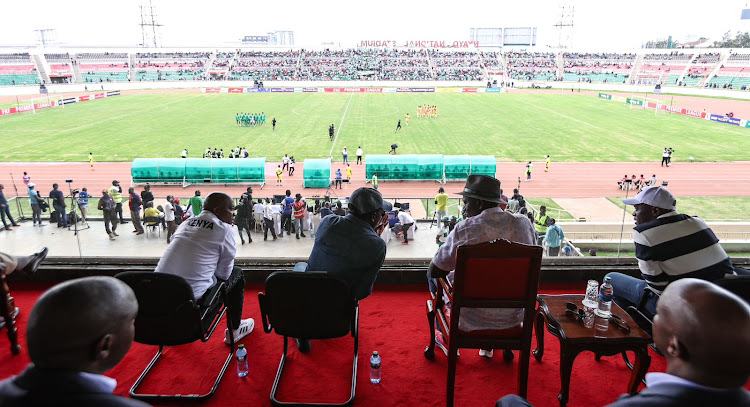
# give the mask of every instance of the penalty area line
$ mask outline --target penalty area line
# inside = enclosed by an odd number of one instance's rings
[[[329,152],[329,156],[332,160],[332,152],[334,148],[339,135],[347,112],[354,93],[350,93],[350,98],[348,102],[344,112],[341,119],[339,127],[334,138],[332,146]]]

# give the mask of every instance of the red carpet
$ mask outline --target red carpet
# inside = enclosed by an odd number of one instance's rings
[[[425,315],[426,286],[376,286],[375,292],[360,304],[360,354],[355,406],[444,406],[447,359],[439,350],[434,361],[425,360],[423,350],[429,341],[428,327]],[[278,397],[285,401],[341,402],[348,397],[353,338],[348,337],[335,340],[312,342],[312,352],[303,356],[292,345]],[[244,315],[256,318],[256,330],[242,341],[249,350],[250,374],[245,378],[238,378],[234,361],[230,366],[214,397],[206,402],[189,404],[211,406],[270,406],[269,396],[280,358],[283,340],[276,334],[265,334],[260,325],[257,292],[263,289],[258,283],[247,287]],[[166,350],[155,370],[153,378],[144,391],[170,390],[174,392],[195,393],[208,391],[226,356],[227,348],[222,342],[223,329],[216,331],[208,343],[196,343]],[[500,396],[516,392],[517,356],[512,364],[503,363],[500,353],[490,360],[479,357],[476,350],[463,350],[459,358],[456,391],[456,406],[492,406]],[[569,406],[601,406],[613,401],[625,390],[630,373],[619,356],[605,358],[596,363],[593,353],[582,353],[576,360],[573,371]],[[531,359],[529,381],[529,400],[536,406],[558,407],[557,395],[560,389],[559,364],[559,342],[546,332],[546,348],[542,364]],[[117,394],[125,394],[156,351],[156,347],[134,344],[126,358],[107,374],[118,379]],[[16,282],[10,287],[22,314],[18,318],[20,338],[25,338],[25,324],[34,302],[48,284]],[[19,356],[11,356],[6,335],[3,330],[0,339],[0,380],[18,373],[30,362],[25,348]],[[382,356],[382,382],[378,385],[369,384],[369,355],[377,349]],[[540,291],[546,293],[566,293],[584,290],[585,283],[570,285],[546,285]],[[651,371],[665,371],[665,359],[652,353]]]

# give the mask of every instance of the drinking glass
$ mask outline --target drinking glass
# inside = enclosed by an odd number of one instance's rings
[[[594,280],[588,280],[586,290],[585,297],[583,301],[583,305],[588,308],[596,308],[598,304],[598,290],[599,286],[598,281]]]

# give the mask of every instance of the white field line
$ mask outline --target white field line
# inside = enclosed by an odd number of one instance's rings
[[[337,139],[342,127],[343,123],[344,120],[354,93],[350,93],[350,98],[343,114],[338,129],[334,138],[332,146],[329,152],[329,156],[332,160],[332,153],[336,143]]]

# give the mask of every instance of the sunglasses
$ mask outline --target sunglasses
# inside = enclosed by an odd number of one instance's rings
[[[583,321],[586,315],[585,311],[579,307],[575,304],[570,302],[565,302],[566,310],[566,314],[570,314],[574,317],[576,321]],[[629,333],[631,329],[629,324],[620,317],[614,314],[611,314],[610,320],[612,320],[614,324],[624,331]]]

